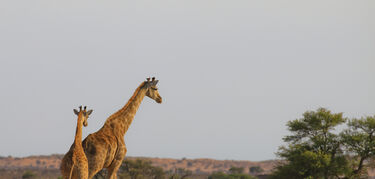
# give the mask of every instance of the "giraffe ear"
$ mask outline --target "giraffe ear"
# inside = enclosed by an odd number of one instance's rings
[[[80,114],[78,113],[80,112],[75,109],[73,109],[73,110],[76,115]]]
[[[159,80],[155,80],[153,83],[154,87],[158,82]]]
[[[90,110],[86,112],[86,115],[90,115],[93,111],[94,110]]]

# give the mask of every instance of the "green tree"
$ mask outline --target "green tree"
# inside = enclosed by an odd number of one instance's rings
[[[286,178],[290,179],[313,178],[318,179],[323,178],[327,179],[343,175],[347,170],[347,161],[341,148],[341,141],[339,136],[332,131],[339,125],[345,123],[346,120],[341,113],[332,113],[328,109],[320,108],[316,111],[308,111],[303,114],[303,118],[287,122],[288,129],[292,134],[282,139],[289,145],[280,147],[277,155],[287,162],[285,162],[280,164],[272,175],[273,178]]]
[[[372,164],[373,160],[369,160],[374,158],[375,154],[375,116],[370,116],[357,119],[353,119],[348,122],[348,129],[344,130],[341,134],[342,142],[345,146],[348,156],[351,160],[351,170],[347,174],[348,178],[358,178],[362,176],[367,175],[367,167]]]

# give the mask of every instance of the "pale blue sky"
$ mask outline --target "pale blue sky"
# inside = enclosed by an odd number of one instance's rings
[[[159,87],[164,103],[160,105],[148,99],[144,100],[125,138],[129,156],[207,158],[249,160],[259,160],[274,159],[278,146],[283,144],[282,137],[287,134],[285,122],[301,117],[303,111],[326,107],[335,112],[343,112],[348,117],[358,117],[375,114],[375,0],[356,1],[336,0],[293,1],[209,0],[138,0],[134,1],[70,0],[63,1],[49,0],[1,0],[0,5],[0,142],[0,155],[22,156],[65,153],[73,142],[76,120],[72,110],[82,104],[94,109],[87,128],[83,130],[84,136],[99,129],[107,117],[125,104],[137,86],[148,76],[155,76],[160,80]]]

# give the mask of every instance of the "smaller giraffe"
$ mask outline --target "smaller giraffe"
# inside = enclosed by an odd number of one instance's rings
[[[86,105],[82,111],[82,106],[80,106],[79,111],[75,109],[73,110],[74,112],[78,117],[77,122],[76,133],[74,142],[70,148],[70,149],[64,156],[62,160],[60,168],[61,174],[62,174],[64,179],[87,179],[88,177],[88,161],[84,152],[82,145],[82,125],[86,127],[88,125],[87,120],[89,116],[92,112],[93,110],[86,111]]]

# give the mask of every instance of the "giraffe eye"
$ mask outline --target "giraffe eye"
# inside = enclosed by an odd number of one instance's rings
[[[157,90],[159,89],[155,87],[151,87],[151,89],[156,90]]]

